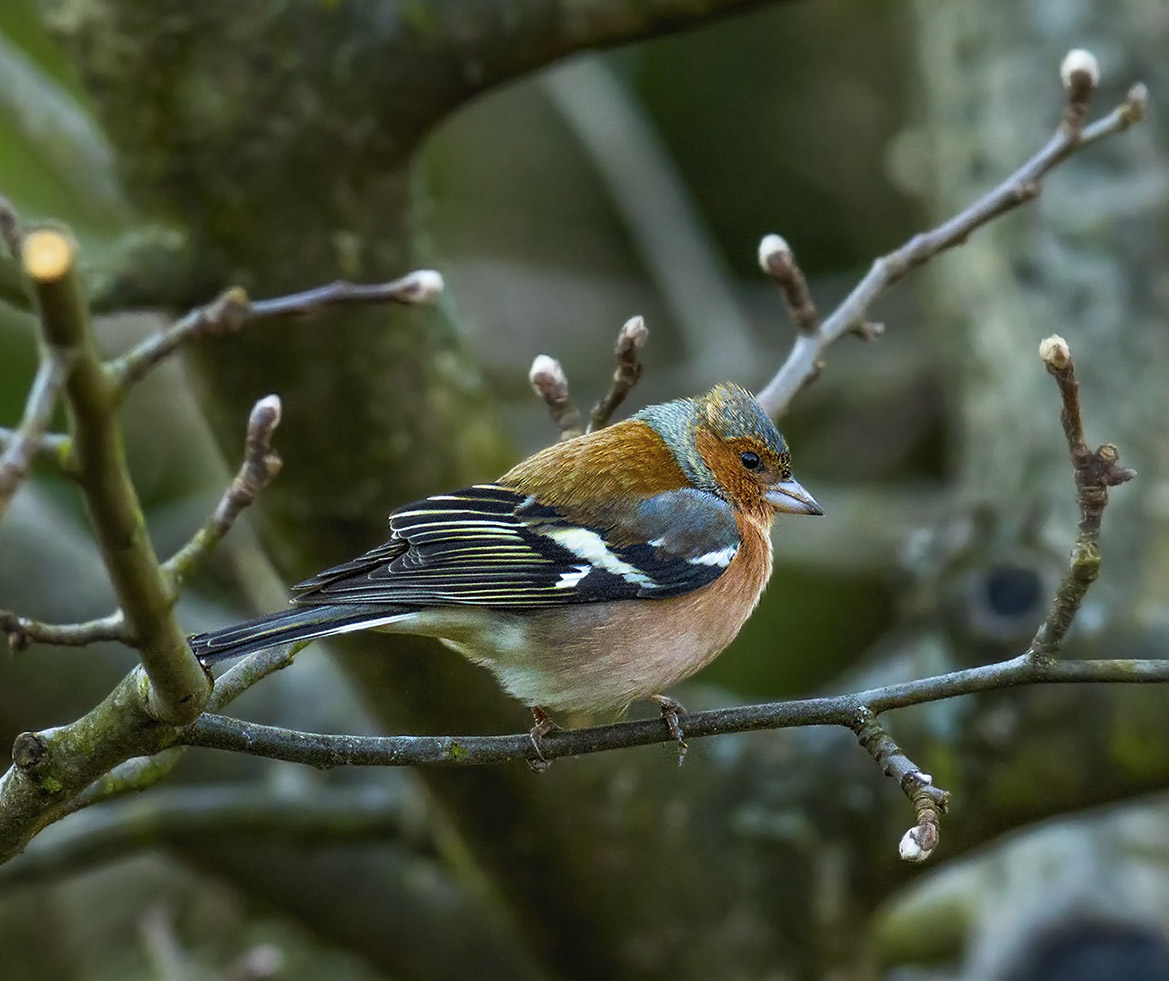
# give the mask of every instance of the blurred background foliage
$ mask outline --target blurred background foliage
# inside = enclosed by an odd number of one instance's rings
[[[823,1],[784,5],[546,70],[474,98],[432,132],[414,161],[410,197],[416,263],[440,267],[449,283],[443,313],[484,374],[486,412],[499,414],[509,450],[486,434],[476,467],[530,453],[554,436],[526,381],[527,364],[541,351],[560,358],[583,405],[604,391],[616,329],[632,314],[645,314],[652,333],[636,405],[696,392],[725,377],[759,387],[780,362],[793,335],[776,294],[755,268],[759,236],[780,231],[795,248],[822,308],[829,309],[873,259],[931,221],[941,197],[928,135],[940,112],[922,92],[935,24],[911,3]],[[875,346],[847,339],[831,352],[829,369],[782,420],[803,481],[825,505],[829,519],[781,523],[773,584],[739,641],[680,695],[692,707],[813,692],[902,658],[916,674],[973,613],[968,590],[1010,589],[1016,566],[1045,587],[1065,548],[1018,520],[962,507],[964,348],[939,299],[914,279],[874,311],[891,329]],[[373,773],[416,817],[389,850],[376,840],[319,846],[299,866],[276,846],[199,834],[109,863],[82,861],[0,887],[0,943],[17,978],[586,976],[525,944],[506,895],[459,825],[421,804],[412,774]],[[824,858],[816,888],[784,884],[783,896],[818,896],[817,931],[790,964],[756,952],[729,966],[727,977],[853,976],[989,978],[1028,968],[1001,910],[1052,909],[1051,890],[1070,890],[1053,870],[1076,869],[1111,911],[1145,910],[1135,946],[1147,955],[1128,977],[1161,977],[1165,912],[1163,818],[1155,809],[1125,818],[1131,833],[1102,867],[1096,825],[1059,825],[1036,850],[992,854],[944,867],[917,892],[872,886],[902,880],[885,826],[867,833],[871,865],[843,874]],[[152,295],[198,301],[224,284],[186,278],[188,232],[134,208],[74,58],[52,38],[35,0],[0,3],[0,187],[27,220],[62,219],[79,235],[96,297],[115,308],[123,286],[110,280],[134,256],[138,278],[171,277],[181,286]],[[132,464],[159,552],[177,548],[215,501],[227,471],[203,411],[216,415],[216,397],[173,364],[136,390],[123,415]],[[53,621],[104,614],[112,601],[71,489],[40,470],[0,529],[0,605]],[[134,662],[129,650],[38,650],[0,661],[0,740],[78,716]],[[260,501],[267,542],[242,526],[182,602],[183,625],[192,631],[283,602],[284,586],[266,556],[297,548],[299,531]],[[315,651],[240,702],[239,713],[296,727],[371,732],[385,723],[332,661]],[[696,808],[704,758],[737,758],[739,742],[695,746],[679,778],[663,754],[649,754],[650,783],[617,758],[578,771],[614,821],[653,825],[657,811],[636,808],[668,780],[676,808]],[[371,774],[321,776],[249,761],[191,757],[176,772],[178,786],[243,779],[295,797],[371,779]],[[809,815],[728,803],[730,836],[769,850],[759,889],[808,835]],[[0,420],[17,419],[36,356],[30,318],[0,304]],[[734,778],[780,797],[805,744],[775,736]],[[966,749],[987,759],[1022,732],[1017,703],[1000,701]],[[118,352],[167,313],[109,313],[98,325],[102,347]],[[1059,102],[1055,83],[1035,102],[1046,115],[998,120],[1020,134],[1003,142],[1037,148]],[[1164,226],[1164,156],[1148,151],[1138,169]],[[904,806],[874,772],[860,770],[853,793],[893,811]],[[1010,631],[964,648],[973,661],[1015,649]],[[918,733],[943,742],[957,717],[929,709]],[[385,514],[403,502],[366,472],[367,495]],[[961,173],[982,188],[1023,158],[993,164]],[[1146,881],[1138,900],[1109,898],[1131,868]],[[919,742],[922,765],[954,773],[963,765]],[[227,345],[200,351],[202,377],[234,357]],[[666,862],[686,863],[665,829],[648,832]],[[664,974],[667,962],[624,957],[631,976]],[[1104,28],[1098,42],[1118,72],[1124,42]],[[403,695],[424,704],[447,701],[421,680]],[[1034,7],[1026,30],[1060,36]],[[1030,634],[1039,607],[1024,602],[1021,635]],[[300,473],[315,464],[276,439]],[[73,13],[69,4],[47,4],[59,28]],[[905,629],[925,617],[938,629],[923,638]],[[751,916],[799,918],[781,903]],[[518,707],[498,724],[512,730],[527,724]],[[726,926],[719,950],[746,949]],[[991,40],[965,57],[995,62]],[[1070,473],[1049,495],[1070,502]],[[1050,392],[1032,411],[1054,421]],[[278,388],[294,414],[299,390]],[[956,593],[933,591],[944,570]],[[1148,34],[1169,40],[1163,15]],[[1059,57],[1037,67],[1050,80]],[[845,921],[872,935],[843,933]]]

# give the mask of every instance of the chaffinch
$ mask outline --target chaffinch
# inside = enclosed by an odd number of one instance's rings
[[[772,571],[771,528],[777,513],[823,514],[813,497],[792,477],[787,443],[749,392],[733,384],[721,384],[704,396],[647,407],[627,420],[541,450],[493,482],[433,496],[392,513],[389,540],[354,560],[327,570],[295,587],[294,608],[190,638],[192,649],[205,664],[282,644],[366,629],[433,636],[494,672],[501,685],[546,723],[546,711],[621,710],[637,699],[657,698],[665,710],[674,703],[660,693],[710,662],[731,642],[757,603]]]

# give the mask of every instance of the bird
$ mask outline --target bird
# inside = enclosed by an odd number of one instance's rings
[[[278,645],[364,630],[433,636],[493,672],[503,688],[533,711],[533,741],[557,727],[552,714],[622,712],[637,700],[657,700],[671,733],[684,747],[678,716],[683,707],[663,692],[705,666],[729,645],[755,608],[772,572],[772,524],[779,514],[821,515],[821,506],[793,476],[785,438],[747,389],[723,382],[704,395],[645,407],[624,421],[551,445],[523,461],[495,481],[429,497],[391,513],[389,540],[352,560],[328,569],[295,586],[291,608],[189,638],[191,649],[204,666]]]

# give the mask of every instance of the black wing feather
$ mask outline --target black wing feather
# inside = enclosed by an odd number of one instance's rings
[[[620,547],[607,544],[606,531],[570,520],[558,510],[500,485],[477,485],[458,492],[430,497],[390,515],[391,539],[363,556],[321,573],[295,587],[297,605],[366,603],[420,606],[461,604],[523,609],[606,600],[679,596],[712,582],[723,572],[738,546],[738,532],[730,507],[707,493],[692,490],[669,492],[644,503],[631,527],[622,528],[624,540],[641,537],[636,544]]]

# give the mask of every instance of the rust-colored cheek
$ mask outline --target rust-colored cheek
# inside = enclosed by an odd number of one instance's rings
[[[757,479],[742,467],[739,457],[742,452],[749,450],[759,454],[768,468],[772,466],[774,454],[752,440],[736,439],[725,441],[706,428],[698,428],[695,439],[695,445],[703,459],[715,475],[730,503],[752,519],[769,528],[774,516],[773,509],[767,504],[763,496],[763,489]]]

